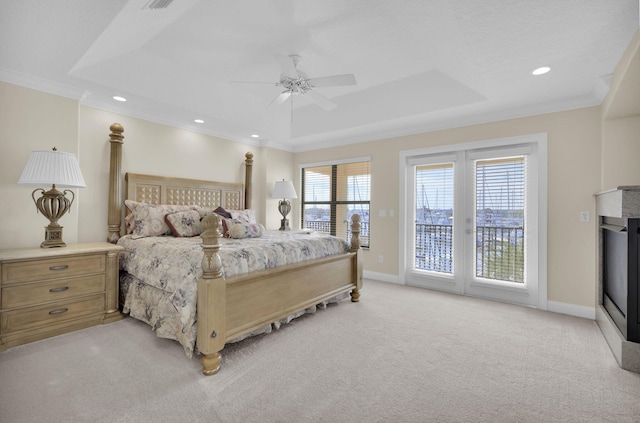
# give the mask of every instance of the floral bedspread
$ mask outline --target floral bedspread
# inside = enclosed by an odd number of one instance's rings
[[[177,313],[182,332],[192,331],[195,323],[197,298],[197,281],[202,274],[201,265],[203,254],[201,247],[201,237],[183,238],[169,236],[138,238],[131,235],[125,235],[117,243],[125,248],[120,260],[121,268],[142,282],[169,293],[169,302],[174,310],[164,310]],[[267,231],[261,238],[231,239],[225,238],[221,240],[220,254],[224,273],[227,277],[347,252],[349,247],[346,240],[318,233]]]

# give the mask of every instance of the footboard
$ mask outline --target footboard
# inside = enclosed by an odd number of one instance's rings
[[[221,262],[218,254],[221,222],[217,215],[209,215],[202,221],[205,231],[202,235],[204,255],[202,264],[203,274],[198,283],[198,326],[197,343],[205,376],[215,374],[219,370],[222,350],[227,342],[252,331],[345,292],[350,292],[352,301],[359,301],[359,291],[362,285],[362,259],[359,246],[360,216],[354,215],[352,219],[351,249],[348,253],[234,277],[225,280],[222,276]]]

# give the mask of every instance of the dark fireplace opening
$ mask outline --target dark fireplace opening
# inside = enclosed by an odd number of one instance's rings
[[[602,262],[603,306],[627,341],[640,342],[639,306],[640,302],[638,284],[639,286],[640,244],[640,219],[634,218],[623,218],[603,217],[601,226],[602,244]]]

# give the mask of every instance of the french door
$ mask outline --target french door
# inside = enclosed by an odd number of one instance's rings
[[[403,155],[405,217],[401,225],[405,244],[401,254],[406,284],[538,307],[540,297],[540,265],[539,254],[541,227],[541,215],[546,207],[540,188],[540,143],[509,141],[469,144],[448,149],[437,149],[408,152]],[[546,299],[546,282],[544,282],[544,295]]]

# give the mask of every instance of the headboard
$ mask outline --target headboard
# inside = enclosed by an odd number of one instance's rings
[[[251,191],[253,154],[249,152],[245,154],[245,184],[220,182],[129,173],[125,173],[125,198],[140,202],[155,204],[180,205],[195,205],[214,208],[220,206],[229,210],[239,210],[251,207]],[[107,242],[115,243],[120,237],[122,217],[122,201],[120,195],[121,159],[124,130],[120,124],[115,123],[111,125],[110,141],[111,145],[110,160],[108,230]]]
[[[158,176],[129,173],[125,173],[125,198],[140,202],[155,204],[180,205],[195,205],[214,208],[221,206],[226,209],[237,210],[244,209],[244,184],[230,183]]]

